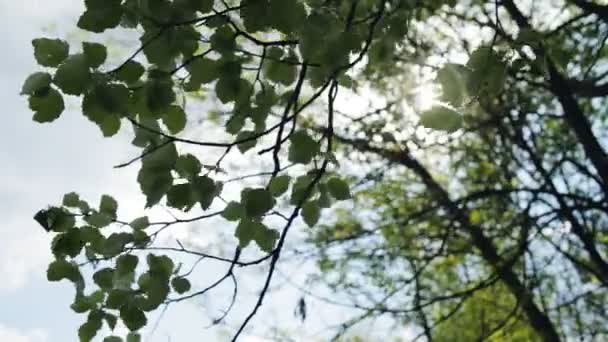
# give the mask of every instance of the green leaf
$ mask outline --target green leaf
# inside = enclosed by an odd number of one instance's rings
[[[88,300],[92,303],[98,304],[103,302],[105,298],[105,292],[101,290],[97,290],[93,292],[90,295],[86,296],[87,300]]]
[[[246,212],[245,211],[245,207],[241,204],[238,202],[232,201],[227,204],[222,213],[222,217],[229,221],[237,221],[244,217]]]
[[[171,284],[174,289],[178,294],[182,294],[189,291],[191,287],[191,285],[187,278],[179,277],[175,277],[174,279],[173,277]]]
[[[278,232],[268,228],[263,224],[257,220],[243,219],[240,222],[235,231],[235,235],[239,241],[239,246],[244,249],[251,241],[255,241],[262,251],[271,252],[279,236]]]
[[[244,127],[246,118],[244,115],[234,113],[236,114],[233,115],[227,120],[225,128],[226,128],[226,132],[230,134],[236,134]]]
[[[276,230],[270,229],[263,225],[261,225],[260,229],[256,230],[255,236],[254,236],[256,244],[259,246],[262,251],[269,253],[273,250],[275,244],[279,237],[279,233]]]
[[[174,47],[173,47],[177,52],[182,54],[183,58],[188,58],[193,57],[195,52],[199,49],[199,41],[201,38],[200,32],[192,26],[186,25],[174,27],[174,35],[175,37],[173,41]]]
[[[73,311],[77,313],[84,313],[88,311],[92,310],[96,308],[96,303],[98,303],[97,298],[90,298],[89,296],[77,295],[74,301],[70,306]],[[97,291],[95,293],[95,297],[98,297],[100,292],[102,302],[104,296],[103,292]]]
[[[112,289],[109,293],[106,301],[105,306],[110,309],[119,309],[126,304],[130,296],[132,296],[132,292],[127,290],[121,289]]]
[[[431,129],[445,131],[449,133],[455,132],[457,130],[462,127],[462,116],[457,112],[447,107],[438,105],[420,114],[420,124],[425,127]]]
[[[82,105],[83,113],[87,118],[97,124],[101,130],[104,136],[108,137],[117,133],[120,127],[120,118],[127,113],[127,106],[129,99],[129,91],[124,85],[116,84],[98,84],[86,93],[83,99]]]
[[[320,149],[319,144],[304,131],[297,131],[290,136],[290,141],[291,143],[289,147],[288,156],[289,161],[296,163],[307,164],[311,162],[314,156],[318,154]]]
[[[463,101],[466,96],[466,86],[465,67],[457,64],[446,64],[437,72],[437,79],[442,86],[443,94],[442,98],[455,107],[459,107],[463,102]]]
[[[113,222],[113,218],[109,215],[105,213],[94,212],[84,217],[84,220],[91,225],[98,228],[102,228],[107,226],[111,224]]]
[[[262,223],[248,219],[242,219],[237,226],[235,232],[235,236],[239,241],[239,247],[243,248],[247,247],[251,241],[253,241],[256,234],[255,230],[260,228],[258,227]]]
[[[323,208],[327,208],[331,207],[332,203],[332,201],[329,195],[329,192],[326,185],[324,184],[319,184],[318,186],[320,195],[319,196],[318,200],[317,200],[319,207]]]
[[[140,248],[145,247],[151,240],[147,233],[142,230],[135,230],[133,233],[134,241],[135,242],[133,242],[135,246]]]
[[[212,179],[206,176],[197,176],[191,183],[193,192],[196,199],[199,203],[202,209],[204,210],[208,209],[211,205],[214,199],[219,193],[221,189]]]
[[[169,191],[173,182],[171,171],[174,167],[177,159],[177,151],[174,144],[170,143],[158,148],[152,146],[148,148],[155,150],[142,158],[142,167],[138,175],[138,180],[141,189],[147,198],[146,207],[150,207],[158,203],[163,196]]]
[[[167,70],[173,67],[174,63],[174,60],[178,53],[174,47],[174,29],[167,29],[163,31],[159,28],[154,27],[146,30],[144,34],[140,38],[141,43],[144,47],[143,51],[149,63],[156,65],[162,69]]]
[[[216,51],[223,54],[233,52],[236,47],[235,32],[228,26],[223,26],[218,28],[215,32],[210,38],[211,47]]]
[[[256,242],[262,251],[269,253],[273,250],[275,244],[279,237],[279,233],[275,230],[271,229],[266,229],[259,232],[256,236]]]
[[[306,17],[306,21],[300,31],[300,43],[298,47],[302,56],[305,60],[318,62],[322,53],[328,49],[328,32],[339,32],[338,26],[339,24],[338,20],[334,14],[329,11],[313,11],[310,15]],[[317,70],[322,68],[313,68]]]
[[[140,335],[136,333],[131,332],[127,335],[127,339],[126,342],[141,342],[141,337]]]
[[[172,185],[173,179],[169,170],[146,168],[142,167],[139,172],[137,179],[140,185],[142,191],[146,197],[146,207],[148,208],[158,203],[164,195],[168,192]]]
[[[80,342],[89,342],[96,336],[98,331],[101,329],[103,316],[99,310],[89,312],[87,321],[79,327],[78,334]]]
[[[117,211],[118,205],[115,199],[112,197],[108,195],[102,195],[99,208],[99,212],[102,213],[106,214],[112,218],[112,219],[116,219],[117,215]]]
[[[79,95],[83,93],[91,81],[91,75],[86,56],[83,54],[77,54],[69,57],[59,66],[55,74],[53,82],[61,89],[63,93],[73,95]]]
[[[168,143],[162,142],[162,147],[160,143],[158,146],[160,147],[151,146],[146,150],[154,150],[146,155],[142,158],[142,167],[148,169],[152,170],[165,171],[169,171],[174,168],[178,157],[177,150],[174,143]]]
[[[133,241],[133,235],[128,233],[112,233],[105,241],[103,254],[108,257],[116,256],[124,251],[125,246],[129,243]]]
[[[468,90],[473,94],[483,94],[488,96],[492,96],[498,94],[504,86],[507,67],[501,56],[490,47],[486,46],[481,46],[472,53],[467,65],[472,71],[469,76],[467,82]]]
[[[246,81],[239,78],[225,77],[221,77],[218,81],[215,86],[215,91],[218,98],[223,103],[228,103],[236,100],[239,96]]]
[[[102,44],[90,42],[83,42],[83,52],[86,58],[88,65],[92,68],[96,68],[102,65],[105,61],[107,57],[107,51],[106,47]]]
[[[129,227],[130,226],[135,230],[142,230],[148,228],[150,224],[147,216],[143,216],[135,219],[129,223]]]
[[[298,0],[269,0],[269,13],[273,13],[269,17],[272,27],[286,34],[297,32],[303,24],[307,14],[306,10],[302,2]]]
[[[170,109],[172,104],[175,100],[175,94],[173,90],[173,85],[170,79],[161,78],[163,79],[154,79],[147,81],[144,87],[145,101],[146,108],[150,113],[155,115],[164,113]]]
[[[108,29],[118,26],[122,18],[123,12],[121,5],[121,0],[86,0],[85,2],[87,10],[82,14],[78,21],[77,26],[81,29],[97,33],[100,33]]]
[[[113,285],[114,271],[112,268],[104,268],[94,273],[93,278],[94,282],[101,288],[107,291],[111,289],[112,289]]]
[[[87,242],[87,246],[85,248],[85,252],[88,259],[93,259],[97,258],[97,254],[101,254],[103,251],[103,245],[105,242],[105,237],[101,233],[99,229],[90,226],[86,226],[81,228],[81,236],[83,240]]]
[[[130,291],[132,287],[132,285],[135,279],[135,272],[131,272],[121,273],[115,272],[114,275],[113,283],[113,287],[116,289],[122,289],[120,290]]]
[[[53,88],[49,88],[45,94],[35,95],[30,96],[29,101],[29,108],[35,112],[33,119],[34,121],[42,123],[47,122],[51,122],[59,117],[65,108],[63,97],[58,91]]]
[[[53,241],[51,248],[55,256],[62,257],[67,255],[73,258],[79,255],[81,251],[84,246],[85,242],[82,238],[80,233],[80,229],[74,228],[75,229],[70,229],[66,232],[62,234],[57,235]]]
[[[64,206],[71,207],[78,207],[80,202],[80,199],[78,194],[74,192],[71,192],[64,195],[62,203]]]
[[[261,188],[255,189],[247,189],[242,192],[241,197],[242,197],[241,201],[245,205],[246,213],[248,217],[258,217],[263,215],[274,207],[275,203],[275,199],[273,197],[271,192],[265,189]]]
[[[116,272],[119,276],[124,275],[135,272],[139,260],[136,255],[129,254],[125,254],[118,257],[116,263]]]
[[[242,131],[236,136],[236,141],[238,141],[247,140],[243,142],[238,144],[237,146],[240,152],[243,153],[252,148],[256,145],[257,141],[258,140],[253,137],[256,137],[256,133],[252,131]]]
[[[286,86],[290,85],[296,81],[297,75],[297,69],[296,64],[293,64],[298,62],[297,57],[293,56],[289,56],[291,57],[281,59],[277,61],[273,60],[269,60],[265,63],[264,74],[268,79],[274,82],[282,84]]]
[[[190,10],[199,11],[202,13],[206,13],[211,11],[213,7],[213,0],[177,0],[173,3],[178,3],[182,6],[187,10]]]
[[[290,204],[295,205],[300,205],[305,199],[306,201],[305,195],[310,198],[314,193],[314,188],[309,190],[311,191],[308,194],[306,193],[311,185],[315,176],[308,174],[307,175],[303,175],[297,178],[293,186],[290,200]]]
[[[88,213],[90,211],[90,207],[88,203],[85,201],[84,200],[80,200],[78,204],[78,207],[82,213]]]
[[[47,279],[52,282],[59,281],[63,279],[67,279],[73,282],[77,282],[81,277],[80,273],[77,266],[67,261],[60,259],[50,262],[47,272]]]
[[[34,48],[34,55],[36,60],[40,65],[48,67],[56,67],[68,57],[69,51],[69,46],[67,42],[58,39],[38,38],[31,41]]]
[[[163,277],[168,279],[172,273],[174,268],[174,264],[171,258],[165,255],[157,256],[153,254],[148,254],[147,258],[147,262],[151,272],[155,274],[160,275]]]
[[[60,232],[64,232],[72,228],[75,224],[75,220],[74,216],[68,213],[65,209],[61,208],[52,207],[47,210],[41,210],[33,217],[45,230],[49,231]]]
[[[243,20],[243,23],[248,32],[255,33],[255,32],[265,30],[269,24],[270,10],[268,0],[242,0],[242,6],[240,10],[240,15]]]
[[[120,80],[128,84],[136,83],[141,77],[145,71],[145,68],[139,63],[133,60],[129,60],[116,71],[116,77]]]
[[[166,299],[170,291],[169,278],[168,276],[160,275],[153,272],[149,281],[145,288],[146,298],[139,306],[142,310],[147,311],[151,311],[159,307]]]
[[[219,66],[221,65],[217,61],[206,58],[196,58],[187,68],[190,74],[190,82],[195,85],[195,89],[199,89],[201,84],[206,84],[212,82],[220,77]]]
[[[186,126],[186,115],[184,111],[181,107],[175,105],[171,105],[168,110],[162,117],[163,122],[168,129],[171,134],[176,134],[182,131]]]
[[[115,329],[117,322],[117,318],[115,315],[107,313],[104,313],[104,317],[103,318],[106,322],[108,326],[112,331]]]
[[[241,69],[242,71],[241,61],[226,57],[218,60],[218,72],[220,77],[215,86],[215,89],[217,97],[222,103],[226,103],[240,99],[238,98],[247,99],[251,92],[251,85],[245,80],[241,79]]]
[[[183,211],[189,211],[193,207],[196,202],[196,200],[191,184],[187,183],[182,184],[176,184],[172,186],[169,190],[167,194],[167,203],[170,207],[182,210]]]
[[[190,180],[195,178],[201,172],[202,166],[200,162],[194,155],[190,154],[186,154],[184,155],[180,155],[177,160],[175,165],[175,169],[178,174],[182,177]]]
[[[301,215],[304,221],[309,227],[313,227],[318,221],[320,217],[321,210],[318,202],[314,201],[310,201],[305,203],[302,207]]]
[[[282,175],[284,176],[279,176],[272,178],[269,184],[268,188],[272,195],[276,197],[280,196],[286,192],[288,190],[290,181],[291,181],[291,177],[287,175]]]
[[[345,181],[337,177],[333,177],[328,180],[326,184],[329,192],[336,200],[343,200],[350,199],[351,197],[349,186]]]
[[[33,95],[44,94],[47,90],[48,92],[52,79],[50,74],[45,72],[37,72],[32,74],[27,78],[22,87],[21,94],[24,95]]]
[[[104,338],[103,342],[123,342],[123,339],[121,337],[117,336],[108,336]]]
[[[128,329],[132,331],[136,331],[143,327],[147,323],[147,319],[143,311],[133,305],[124,305],[120,310],[120,316],[123,322]]]
[[[482,214],[481,210],[480,210],[474,209],[476,210],[471,210],[469,216],[469,220],[470,220],[472,224],[477,225],[481,223],[482,223]]]

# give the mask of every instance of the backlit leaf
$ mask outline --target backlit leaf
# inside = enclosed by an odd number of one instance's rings
[[[351,196],[348,183],[341,179],[337,177],[332,177],[327,181],[326,185],[328,189],[330,194],[337,200],[345,200],[351,198]]]
[[[457,112],[447,107],[443,106],[436,106],[420,114],[420,124],[425,127],[431,129],[445,131],[449,133],[453,132],[461,128],[462,124],[462,116]]]
[[[96,68],[102,65],[105,61],[107,57],[107,49],[103,44],[91,42],[83,42],[83,52],[85,57],[88,64],[91,68]]]
[[[281,195],[283,194],[288,190],[290,181],[291,181],[291,177],[287,175],[284,175],[275,177],[270,181],[269,186],[269,190],[272,194],[272,195],[276,197]]]
[[[321,211],[319,205],[316,201],[309,201],[302,206],[301,215],[304,221],[309,227],[313,227],[318,221],[320,217],[320,213]]]
[[[67,42],[59,39],[38,38],[31,41],[34,48],[34,55],[39,65],[50,67],[56,67],[68,57],[69,51],[69,46]]]
[[[49,88],[44,94],[39,94],[30,96],[29,101],[29,108],[35,112],[33,119],[34,121],[42,123],[53,121],[59,117],[65,108],[63,97],[58,91],[53,88]]]
[[[289,161],[296,163],[308,164],[312,161],[313,157],[318,154],[320,149],[319,144],[304,131],[299,131],[294,133],[290,137],[290,144],[288,154]]]
[[[91,76],[86,56],[83,54],[77,54],[69,57],[59,66],[55,74],[53,81],[65,94],[75,95],[79,95],[83,93],[91,81]]]
[[[49,90],[49,87],[52,80],[51,75],[45,72],[37,72],[32,74],[27,78],[22,87],[21,94],[28,95],[44,94],[45,92]]]
[[[172,286],[174,289],[178,294],[182,294],[189,291],[191,287],[191,285],[187,278],[181,277],[174,277],[171,282]]]
[[[246,212],[247,216],[252,217],[258,217],[263,215],[267,212],[274,207],[275,201],[270,191],[260,188],[255,189],[248,189],[242,193],[242,202],[246,208]]]

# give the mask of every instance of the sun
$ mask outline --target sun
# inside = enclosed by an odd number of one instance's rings
[[[418,86],[414,92],[415,95],[414,100],[415,101],[414,106],[417,110],[422,111],[428,110],[438,103],[438,99],[440,95],[438,87],[436,84],[430,82],[424,83]]]

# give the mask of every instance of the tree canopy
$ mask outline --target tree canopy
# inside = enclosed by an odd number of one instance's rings
[[[47,268],[48,281],[67,280],[75,284],[74,312],[88,314],[78,333],[80,341],[92,341],[105,324],[112,332],[120,322],[130,330],[124,341],[138,341],[151,313],[164,306],[206,295],[221,283],[233,283],[234,291],[228,310],[215,323],[223,321],[237,302],[238,273],[263,264],[262,291],[230,338],[236,342],[261,308],[293,230],[302,228],[308,238],[300,243],[319,264],[315,279],[337,293],[329,302],[350,308],[356,315],[337,329],[334,339],[341,339],[353,325],[372,318],[387,317],[429,341],[599,341],[607,338],[605,309],[608,281],[608,158],[606,144],[608,4],[586,0],[527,1],[288,0],[87,0],[76,27],[101,37],[119,29],[137,36],[139,41],[127,57],[116,55],[100,40],[73,43],[53,36],[33,39],[34,57],[42,69],[28,76],[21,91],[28,98],[34,121],[48,123],[60,118],[68,101],[78,99],[84,116],[98,126],[103,137],[118,139],[117,132],[128,131],[141,153],[117,168],[139,166],[137,181],[145,198],[144,208],[168,207],[172,217],[163,221],[142,214],[119,218],[117,200],[105,193],[97,205],[70,191],[60,203],[38,211],[34,219],[55,236],[50,247],[56,259]],[[216,254],[179,241],[173,246],[161,245],[158,238],[180,224],[203,224],[217,219],[232,228],[231,253]],[[209,287],[195,288],[176,255],[191,255],[226,263],[226,268]],[[227,164],[232,160],[251,173],[240,174]],[[123,335],[102,336],[106,342],[123,341]]]

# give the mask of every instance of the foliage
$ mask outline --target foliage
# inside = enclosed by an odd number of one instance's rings
[[[606,7],[583,1],[560,1],[560,20],[552,21],[557,10],[553,5],[529,6],[506,0],[498,3],[472,2],[470,6],[443,7],[429,15],[443,24],[422,20],[406,34],[405,43],[394,50],[391,59],[380,65],[368,65],[363,77],[388,105],[349,113],[335,137],[344,146],[344,157],[367,166],[360,179],[352,209],[339,211],[337,216],[311,233],[311,242],[317,246],[321,276],[336,293],[346,294],[340,303],[360,313],[348,323],[349,328],[361,319],[389,317],[398,325],[407,325],[422,339],[437,341],[511,341],[606,340],[605,314],[597,310],[605,300],[608,273],[605,242],[607,181],[604,162],[606,93],[605,62]],[[401,101],[413,102],[408,88],[400,85],[411,83],[412,76],[432,77],[441,90],[434,107],[412,120]],[[422,133],[416,123],[453,134]],[[473,34],[445,34],[465,30]],[[437,56],[449,56],[436,63]]]
[[[139,46],[130,57],[118,61],[102,43],[83,42],[79,49],[58,38],[33,39],[34,57],[43,69],[27,77],[22,89],[37,122],[51,122],[62,116],[66,94],[80,98],[83,114],[108,138],[129,127],[142,154],[119,167],[140,164],[137,180],[146,199],[145,209],[165,205],[178,215],[170,221],[153,221],[144,216],[126,221],[119,219],[118,202],[105,194],[96,208],[74,193],[66,194],[61,205],[41,210],[34,218],[55,236],[51,247],[56,259],[48,266],[48,281],[71,280],[77,289],[72,309],[88,316],[78,332],[81,341],[91,341],[105,324],[113,331],[119,322],[132,331],[125,340],[136,341],[152,310],[204,294],[231,278],[236,292],[236,268],[267,263],[267,275],[257,302],[231,338],[236,341],[264,301],[290,229],[299,217],[310,227],[311,242],[320,254],[319,266],[331,288],[374,294],[353,308],[364,311],[363,317],[390,315],[400,322],[412,322],[427,340],[444,339],[457,334],[472,338],[561,340],[605,338],[605,315],[596,308],[604,301],[608,275],[605,238],[608,157],[602,148],[606,91],[602,63],[605,59],[606,6],[580,0],[563,3],[566,19],[548,23],[551,4],[526,14],[514,2],[361,0],[350,1],[288,0],[196,1],[186,0],[88,0],[76,26],[98,35],[121,27],[139,34]],[[173,225],[221,218],[234,228],[234,255],[220,256],[179,246],[166,249],[155,244],[157,236]],[[157,252],[164,250],[202,256],[225,262],[229,267],[213,286],[197,290],[171,256]],[[185,99],[203,93],[215,99],[211,112],[222,112],[217,138],[202,140],[187,137],[188,130],[199,125]],[[434,75],[443,94],[430,109],[409,107],[411,74]],[[357,116],[337,110],[338,95],[362,93],[370,89],[388,105]],[[228,178],[224,160],[233,156],[258,159],[265,169],[245,177]],[[319,225],[325,208],[354,197],[355,210],[333,209],[334,219]],[[225,183],[250,177],[260,179],[256,186],[243,185],[236,194],[224,190]],[[82,267],[96,265],[91,283],[84,280]],[[485,309],[493,312],[490,321],[476,319]],[[467,57],[458,64],[448,57],[459,52]],[[258,258],[241,259],[255,245]],[[444,28],[457,30],[450,36],[434,25],[439,20]],[[340,163],[358,166],[346,174]],[[461,33],[462,24],[479,36]],[[438,64],[431,61],[438,56],[449,56]],[[487,28],[493,35],[480,40]],[[123,340],[112,334],[105,341]],[[211,113],[202,121],[213,122]]]

